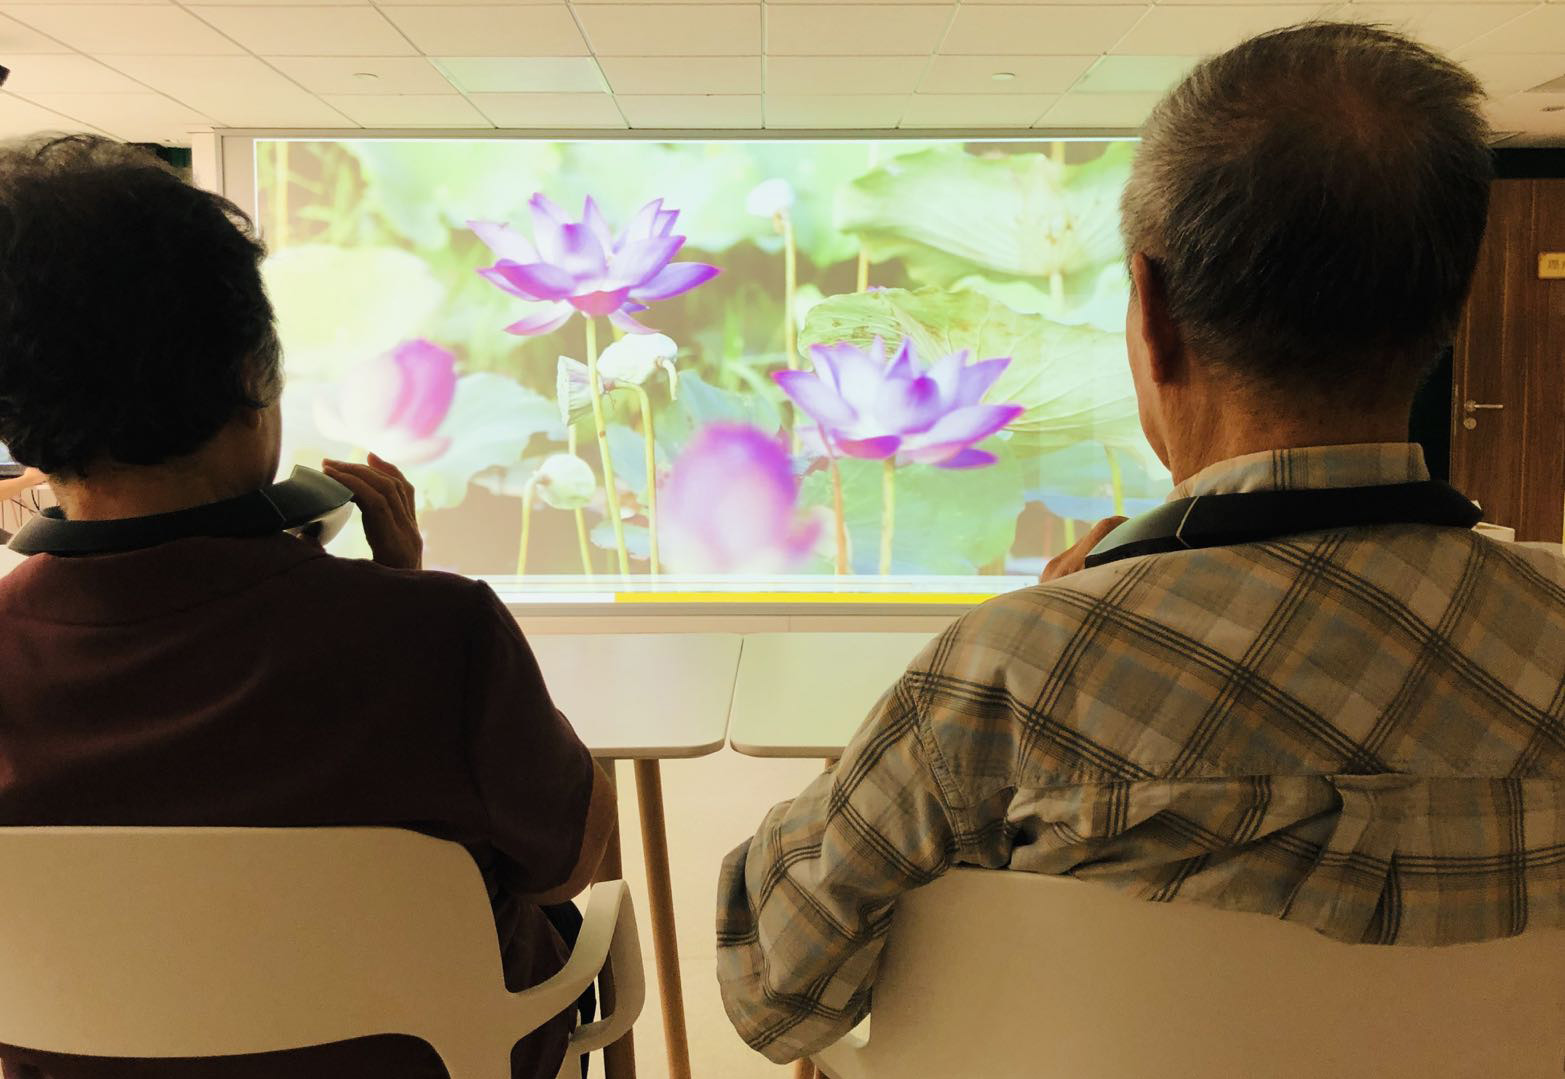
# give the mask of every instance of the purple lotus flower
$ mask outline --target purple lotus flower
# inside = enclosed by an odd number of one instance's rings
[[[671,262],[686,238],[672,233],[679,212],[663,209],[661,198],[646,204],[616,237],[592,197],[585,198],[581,222],[571,221],[562,209],[540,193],[529,201],[534,231],[531,242],[504,222],[469,221],[469,226],[499,259],[496,263],[477,272],[501,289],[520,298],[548,305],[505,329],[516,335],[539,335],[554,331],[578,311],[587,317],[608,316],[619,328],[636,333],[653,332],[631,317],[655,301],[677,296],[713,278],[720,270],[707,264]]]
[[[374,452],[386,459],[404,464],[420,464],[437,458],[449,448],[451,439],[437,433],[452,408],[456,385],[455,358],[451,353],[427,340],[412,340],[355,368],[338,383],[333,394],[317,400],[315,411],[316,426],[326,437]]]
[[[776,371],[772,377],[802,410],[818,423],[827,444],[852,457],[933,464],[946,468],[972,468],[994,464],[996,456],[973,446],[1001,429],[1024,412],[1023,406],[981,404],[981,400],[1010,363],[1010,358],[995,358],[967,365],[967,350],[945,356],[923,371],[915,360],[911,341],[906,339],[888,365],[883,339],[877,337],[868,351],[846,342],[811,347],[815,371]]]
[[[660,536],[666,561],[674,570],[687,573],[771,573],[789,571],[809,556],[820,534],[822,521],[800,515],[797,504],[799,489],[788,454],[777,440],[751,426],[719,424],[701,429],[676,460],[661,492],[663,521]]]

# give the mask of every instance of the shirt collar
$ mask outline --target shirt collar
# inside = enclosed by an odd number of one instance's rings
[[[1385,485],[1427,481],[1430,477],[1421,447],[1414,443],[1374,443],[1281,449],[1259,452],[1214,463],[1174,488],[1169,501],[1200,495],[1271,490],[1295,490]]]

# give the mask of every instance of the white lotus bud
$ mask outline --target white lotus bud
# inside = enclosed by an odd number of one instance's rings
[[[668,374],[672,396],[677,396],[677,370],[673,362],[678,352],[678,345],[665,334],[629,334],[606,347],[600,356],[598,366],[600,377],[607,381],[638,386],[644,386],[660,367]]]
[[[533,481],[534,489],[546,504],[557,509],[572,510],[583,508],[592,500],[597,485],[595,476],[590,466],[580,458],[571,454],[562,453],[550,456],[541,463]]]

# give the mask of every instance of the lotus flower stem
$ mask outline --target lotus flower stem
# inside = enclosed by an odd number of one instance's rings
[[[889,576],[891,572],[895,517],[895,458],[887,458],[884,463],[883,478],[883,504],[880,558],[880,576]]]
[[[584,576],[590,581],[594,573],[591,560],[591,551],[584,510],[579,507],[573,511],[577,532]],[[573,457],[578,455],[578,437],[574,424],[569,424],[567,430],[568,451]]]
[[[1124,488],[1121,467],[1114,453],[1105,446],[1105,451],[1109,465],[1114,515],[1119,516],[1124,515]]]
[[[795,300],[797,288],[797,260],[796,237],[791,215],[785,209],[779,213],[784,243],[784,349],[788,370],[798,370],[797,326],[795,320]],[[800,449],[797,409],[795,411],[791,440],[792,452],[797,453]]]
[[[523,503],[522,526],[516,573],[519,578],[525,577],[526,573],[530,543],[532,510],[534,499],[537,473],[526,482],[523,491]]]
[[[1067,151],[1066,144],[1062,141],[1056,140],[1051,143],[1051,157],[1054,163],[1062,166],[1066,164],[1066,155]]]
[[[849,571],[848,540],[845,518],[842,480],[839,465],[836,457],[832,456],[830,466],[832,480],[835,521],[836,556],[835,571],[837,575],[847,575]]]
[[[281,249],[287,243],[289,170],[288,155],[289,143],[285,141],[273,142],[274,152],[275,182],[274,209],[274,234],[266,240],[273,250]]]
[[[861,239],[857,265],[856,291],[862,293],[868,290],[870,261],[868,253],[864,248]],[[872,142],[868,148],[868,156],[866,168],[866,172],[874,169],[878,163],[878,146]]]
[[[1064,549],[1068,549],[1076,544],[1076,531],[1074,519],[1067,518],[1063,520]]]
[[[628,551],[625,541],[616,481],[608,439],[601,384],[598,368],[598,354],[595,319],[589,316],[584,319],[592,410],[603,470],[607,508],[616,544],[620,574],[628,577],[630,573]]]
[[[1057,270],[1049,274],[1050,297],[1057,310],[1062,307],[1065,301],[1064,281],[1063,274]]]
[[[651,399],[643,386],[637,385],[636,389],[639,397],[643,424],[643,437],[645,449],[645,458],[651,573],[656,577],[660,572],[659,538],[654,418]]]

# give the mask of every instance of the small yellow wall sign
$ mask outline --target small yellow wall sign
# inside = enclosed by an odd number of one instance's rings
[[[1538,277],[1542,279],[1565,279],[1565,252],[1539,252]]]

